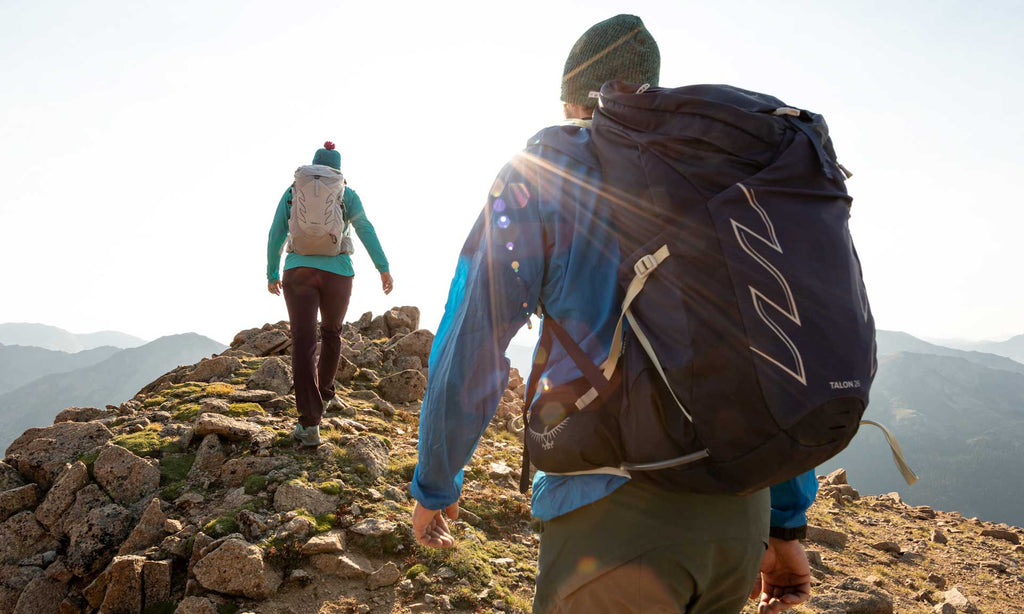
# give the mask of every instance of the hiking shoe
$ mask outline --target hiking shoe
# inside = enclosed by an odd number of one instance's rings
[[[298,423],[292,433],[293,438],[299,441],[302,446],[307,447],[316,447],[322,444],[319,431],[319,425],[315,425],[310,427],[305,427]]]
[[[341,399],[338,395],[334,395],[331,399],[324,401],[324,413],[334,411],[341,413],[348,409],[348,407]]]

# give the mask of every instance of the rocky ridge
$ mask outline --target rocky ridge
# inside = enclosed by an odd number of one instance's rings
[[[408,487],[415,464],[419,405],[425,385],[432,333],[419,329],[418,309],[402,306],[375,317],[368,313],[344,327],[343,359],[335,377],[344,408],[325,416],[322,434],[326,443],[315,450],[299,449],[289,435],[297,417],[291,386],[289,329],[286,322],[240,331],[226,352],[167,373],[120,406],[65,409],[51,427],[28,430],[9,447],[0,468],[0,613],[62,613],[390,613],[462,611],[529,612],[539,539],[530,524],[529,499],[518,493],[523,382],[515,370],[493,421],[466,471],[460,519],[453,524],[459,547],[443,551],[420,548],[411,537]],[[1024,612],[1023,530],[903,504],[898,495],[860,497],[841,471],[824,477],[807,542],[813,564],[815,597],[797,612]]]

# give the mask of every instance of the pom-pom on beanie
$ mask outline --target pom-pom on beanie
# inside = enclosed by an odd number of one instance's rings
[[[312,164],[317,165],[325,165],[340,171],[340,162],[341,160],[340,153],[336,150],[333,142],[327,141],[322,148],[318,149],[315,154],[313,159]]]
[[[573,46],[565,63],[561,87],[561,100],[566,103],[590,107],[597,106],[597,94],[605,82],[618,79],[636,83],[646,83],[653,87],[658,85],[660,69],[660,53],[656,42],[639,17],[633,15],[621,14],[596,24],[586,31]]]

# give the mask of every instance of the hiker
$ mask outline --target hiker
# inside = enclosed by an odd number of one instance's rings
[[[283,291],[288,312],[292,337],[292,360],[295,394],[300,418],[292,435],[304,446],[317,446],[321,444],[319,425],[324,412],[342,407],[335,393],[335,376],[340,360],[342,326],[351,295],[354,272],[350,255],[353,250],[348,228],[353,228],[380,274],[383,292],[388,295],[394,287],[389,265],[373,226],[367,217],[358,194],[347,186],[341,172],[341,158],[333,143],[328,141],[314,155],[312,165],[301,167],[296,171],[296,182],[286,190],[280,200],[269,232],[267,252],[267,276],[269,292],[278,296]],[[289,252],[285,260],[283,279],[279,275],[281,253],[287,239]],[[320,315],[320,355],[317,361],[317,311]]]
[[[456,544],[447,522],[457,518],[464,468],[492,418],[508,382],[509,364],[503,353],[514,335],[541,304],[545,313],[541,339],[556,320],[590,361],[598,365],[609,356],[624,294],[617,281],[620,258],[617,230],[610,222],[608,194],[602,194],[602,172],[592,140],[591,122],[603,83],[614,79],[657,87],[661,60],[656,42],[637,16],[619,15],[594,25],[575,43],[565,63],[561,92],[566,122],[545,129],[529,140],[526,150],[500,170],[483,209],[462,249],[429,362],[430,375],[421,411],[419,457],[410,490],[417,502],[411,518],[416,540],[424,546],[447,548]],[[744,496],[694,493],[663,488],[649,480],[607,473],[551,475],[539,470],[533,480],[532,513],[542,526],[533,612],[539,613],[739,612],[748,597],[759,600],[759,613],[778,613],[809,598],[809,565],[799,540],[806,532],[806,512],[816,496],[817,483],[812,469],[776,485]],[[537,349],[534,365],[541,392],[581,379],[581,370],[560,343]],[[530,417],[549,410],[535,405]],[[715,167],[700,168],[713,178]]]

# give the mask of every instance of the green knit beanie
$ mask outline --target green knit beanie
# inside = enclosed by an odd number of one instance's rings
[[[317,165],[325,165],[340,171],[340,164],[341,160],[340,153],[335,150],[334,142],[326,141],[323,148],[317,150],[314,156],[312,164]]]
[[[621,14],[596,24],[588,29],[573,46],[565,63],[561,88],[561,100],[566,103],[592,107],[597,106],[597,94],[605,82],[618,79],[657,86],[660,72],[660,53],[656,42],[639,17],[632,15]]]

